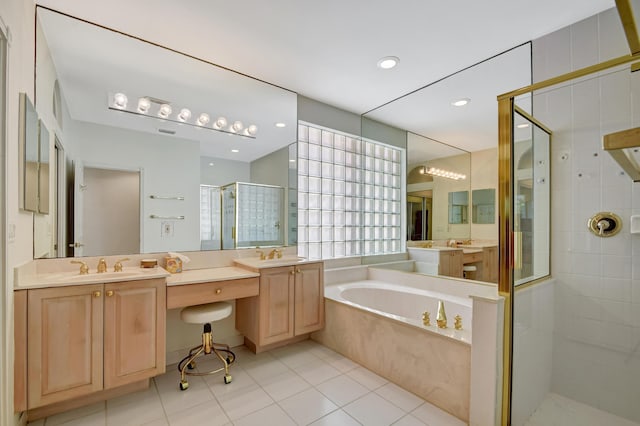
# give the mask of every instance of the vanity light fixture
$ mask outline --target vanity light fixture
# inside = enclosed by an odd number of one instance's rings
[[[225,117],[220,116],[211,124],[211,117],[206,111],[192,117],[192,111],[188,108],[181,108],[178,114],[172,117],[173,109],[171,102],[149,96],[143,96],[138,98],[137,107],[127,108],[128,100],[127,96],[121,92],[108,95],[108,109],[115,110],[141,116],[156,118],[163,120],[217,131],[232,135],[234,134],[243,137],[255,139],[259,128],[255,124],[251,124],[245,127],[242,121],[236,119],[229,127],[229,123]]]
[[[256,125],[251,125],[247,127],[244,132],[246,136],[254,136],[258,133],[257,132],[258,129]]]
[[[227,126],[227,121],[225,117],[218,117],[216,121],[214,122],[213,127],[217,129],[222,129]]]
[[[177,118],[180,122],[184,122],[188,121],[191,117],[191,112],[189,109],[185,108],[182,108]]]
[[[442,177],[451,179],[456,180],[462,180],[466,179],[466,175],[446,170],[432,167],[424,167],[420,170],[422,174],[428,174],[434,176]]]
[[[126,109],[128,100],[126,95],[122,93],[116,93],[114,96],[114,107],[121,110]]]
[[[171,113],[172,113],[172,109],[170,105],[168,104],[162,104],[159,109],[158,114],[158,116],[164,119],[168,118]]]
[[[205,126],[209,123],[210,119],[210,116],[206,113],[201,113],[196,122],[197,125],[201,126]]]
[[[243,123],[240,121],[235,121],[232,125],[230,129],[233,132],[240,132],[244,127]]]
[[[138,99],[138,112],[145,114],[148,112],[151,106],[151,102],[148,97],[143,97]]]
[[[451,104],[452,106],[461,107],[467,105],[470,101],[470,99],[468,98],[463,98],[452,101]]]
[[[398,65],[399,61],[399,58],[394,56],[387,56],[382,58],[377,62],[377,66],[382,69],[391,69]]]
[[[232,149],[231,152],[233,153],[237,153],[240,151],[237,149]]]
[[[275,122],[275,127],[282,128],[286,127],[286,124],[282,122],[277,122],[276,124]]]

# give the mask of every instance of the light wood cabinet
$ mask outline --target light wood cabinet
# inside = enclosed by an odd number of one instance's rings
[[[27,349],[28,359],[27,377],[28,383],[28,408],[33,408],[95,392],[103,388],[102,366],[103,362],[103,285],[98,284],[33,290],[28,291],[27,323],[28,327]]]
[[[166,295],[164,278],[106,284],[84,285],[27,290],[27,393],[28,397],[27,408],[31,409],[139,381],[163,373],[165,369],[165,341]]]
[[[104,333],[104,388],[106,389],[132,383],[164,373],[165,369],[165,338],[166,304],[164,280],[155,280],[155,282],[136,281],[108,284],[104,286],[105,295],[104,318],[105,322]]]
[[[244,334],[246,342],[250,348],[257,352],[320,329],[324,327],[324,297],[323,264],[320,262],[291,266],[261,269],[259,296],[236,300],[236,328]]]
[[[438,275],[448,276],[462,278],[463,276],[463,254],[462,250],[440,250],[439,254]]]

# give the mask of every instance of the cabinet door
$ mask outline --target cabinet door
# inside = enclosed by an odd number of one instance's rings
[[[324,328],[324,296],[323,267],[323,263],[315,263],[295,266],[295,335],[304,334]]]
[[[277,268],[262,269],[260,279],[260,317],[259,321],[260,325],[260,345],[266,345],[284,340],[294,336],[294,292],[295,272],[292,267],[279,267]]]
[[[28,408],[33,408],[98,391],[103,388],[102,366],[103,362],[103,286],[100,284],[28,290]]]
[[[164,373],[165,369],[165,344],[166,290],[163,279],[113,283],[105,285],[104,387],[110,388],[141,380]]]

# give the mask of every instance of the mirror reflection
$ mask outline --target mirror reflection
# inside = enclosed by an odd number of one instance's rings
[[[498,232],[496,216],[497,202],[495,195],[498,184],[498,116],[496,96],[531,83],[531,45],[525,44],[502,53],[385,104],[363,115],[363,122],[376,121],[408,131],[407,162],[407,197],[406,212],[408,249],[410,258],[416,261],[416,273],[452,276],[497,283],[497,252]],[[449,172],[449,178],[423,173],[430,167]],[[451,179],[457,174],[466,174],[466,179]],[[377,134],[366,135],[375,139]],[[474,195],[479,203],[474,205]]]
[[[219,249],[221,237],[219,203],[214,202],[215,195],[203,189],[239,182],[281,186],[287,205],[296,195],[289,187],[289,145],[296,141],[296,94],[213,65],[38,6],[36,44],[36,109],[44,124],[61,144],[49,147],[49,181],[64,180],[64,186],[50,185],[48,201],[51,226],[35,233],[34,238],[50,248],[38,257],[103,255],[127,253]],[[280,227],[286,232],[288,214]]]

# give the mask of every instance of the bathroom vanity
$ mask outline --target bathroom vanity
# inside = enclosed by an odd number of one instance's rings
[[[82,274],[67,260],[34,261],[18,268],[14,290],[15,310],[15,376],[14,399],[16,412],[27,411],[29,420],[41,418],[55,413],[146,388],[150,378],[166,372],[166,310],[219,301],[236,300],[236,328],[244,334],[246,345],[256,352],[307,338],[310,332],[324,327],[323,263],[290,256],[275,259],[239,258],[232,265],[186,270],[178,274],[171,274],[159,267],[147,269],[129,265],[119,272],[91,273]],[[97,259],[83,258],[92,267]],[[140,260],[133,256],[130,265]]]

